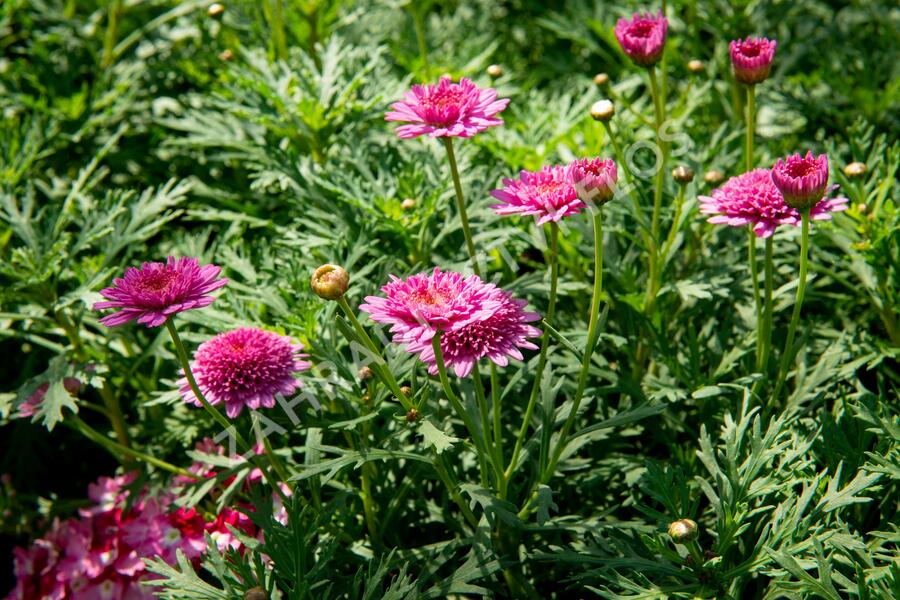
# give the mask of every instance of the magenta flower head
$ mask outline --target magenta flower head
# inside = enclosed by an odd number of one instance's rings
[[[187,310],[208,306],[215,300],[209,293],[226,285],[229,281],[224,278],[216,279],[221,271],[220,267],[213,265],[200,266],[197,258],[183,257],[177,259],[169,256],[166,263],[144,262],[140,268],[128,267],[123,278],[114,278],[114,285],[99,292],[108,300],[93,304],[93,310],[116,308],[120,310],[100,319],[100,323],[110,327],[121,325],[133,320],[151,327],[161,326],[171,315]]]
[[[736,79],[742,83],[751,85],[759,83],[768,78],[776,49],[777,41],[764,38],[754,38],[748,37],[744,40],[732,40],[729,45],[731,60]]]
[[[405,280],[392,276],[392,281],[382,288],[385,296],[369,296],[360,308],[376,322],[390,324],[394,343],[404,344],[408,352],[419,354],[420,359],[429,364],[429,372],[435,375],[438,371],[431,340],[441,331],[441,351],[446,366],[461,377],[468,376],[476,362],[485,356],[500,366],[507,366],[509,357],[522,360],[521,349],[537,349],[527,338],[540,336],[540,330],[527,324],[540,319],[539,314],[523,310],[527,302],[512,298],[508,293],[474,275],[466,277],[456,272],[443,272],[437,268],[430,274],[424,273],[412,276]]]
[[[585,158],[574,161],[569,167],[572,184],[579,198],[586,204],[592,204],[599,206],[606,203],[614,196],[617,180],[617,167],[613,159],[605,160],[598,158]]]
[[[558,221],[567,216],[578,214],[584,207],[584,203],[579,197],[573,184],[569,167],[557,166],[545,166],[539,172],[521,171],[519,180],[503,179],[503,189],[492,190],[491,195],[502,202],[491,206],[497,215],[533,215],[539,225],[552,221]]]
[[[635,13],[630,20],[622,18],[617,23],[614,31],[620,45],[625,53],[635,64],[645,67],[653,66],[661,59],[667,34],[668,22],[660,10],[655,17],[649,13]]]
[[[799,226],[800,216],[797,210],[787,205],[781,193],[773,182],[771,170],[765,169],[756,169],[730,179],[721,187],[714,190],[711,196],[699,196],[700,210],[702,214],[713,215],[708,219],[709,223],[736,226],[751,225],[756,235],[763,238],[772,236],[778,225],[786,225]],[[832,212],[839,212],[847,209],[848,198],[820,198],[819,202],[811,209],[811,219],[816,220],[830,220]]]
[[[795,154],[784,159],[778,159],[772,169],[772,180],[784,197],[785,202],[790,206],[798,210],[806,210],[816,205],[822,198],[826,191],[829,174],[827,156],[823,154],[816,157],[809,151],[805,157]]]
[[[226,414],[231,418],[237,417],[245,406],[250,409],[274,408],[276,394],[287,395],[292,393],[303,384],[293,376],[298,372],[307,370],[311,364],[303,360],[302,345],[293,343],[289,337],[256,328],[241,328],[220,334],[201,344],[195,353],[191,368],[200,390],[211,405],[225,404]],[[184,400],[197,406],[202,406],[183,376],[178,382]]]
[[[478,88],[473,82],[464,78],[458,83],[453,83],[447,76],[441,78],[437,85],[414,85],[410,91],[405,94],[403,100],[391,104],[391,110],[384,115],[387,121],[405,122],[410,124],[400,126],[395,130],[400,139],[412,138],[427,134],[434,138],[445,137],[470,137],[490,127],[503,124],[502,120],[495,116],[507,107],[509,99],[497,99],[497,90]]]

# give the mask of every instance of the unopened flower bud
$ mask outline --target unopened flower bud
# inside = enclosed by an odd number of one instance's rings
[[[489,76],[493,78],[497,78],[503,76],[503,68],[496,64],[492,64],[487,67],[486,71]]]
[[[409,423],[414,423],[419,419],[420,415],[419,411],[415,408],[411,408],[405,415],[405,420]]]
[[[412,392],[412,388],[409,386],[403,386],[399,389],[404,395],[408,397],[410,396]]]
[[[694,178],[694,174],[693,170],[689,167],[684,165],[680,165],[674,169],[673,168],[672,174],[673,178],[678,182],[682,184],[686,184],[691,182]]]
[[[358,371],[357,376],[361,382],[365,382],[373,378],[374,372],[370,367],[364,366]]]
[[[365,393],[361,398],[361,402],[364,404],[369,404],[371,401],[371,395],[367,393]]]
[[[866,174],[867,170],[865,163],[859,162],[852,162],[844,167],[843,171],[845,175],[849,178],[854,178],[859,177]]]
[[[222,4],[218,3],[212,3],[208,8],[207,12],[208,16],[212,18],[216,18],[221,17],[225,10],[225,8]]]
[[[609,78],[608,74],[604,73],[598,73],[593,77],[593,81],[595,85],[600,86],[604,86],[609,82]]]
[[[263,588],[259,587],[255,587],[246,591],[243,597],[243,600],[269,600],[269,596]]]
[[[703,73],[705,69],[705,65],[703,61],[697,59],[693,59],[687,63],[687,67],[690,72],[694,74],[698,74]]]
[[[704,179],[706,183],[713,185],[720,183],[724,179],[724,175],[721,171],[714,169],[707,171],[704,175]]]
[[[223,62],[227,62],[233,59],[233,53],[231,49],[226,49],[219,53],[218,56],[219,60]]]
[[[401,203],[401,208],[407,211],[411,210],[416,207],[416,201],[411,198],[405,198]]]
[[[611,101],[607,100],[596,101],[591,107],[590,110],[591,117],[596,121],[607,122],[611,120],[615,113],[615,106]]]
[[[326,264],[317,268],[314,272],[311,278],[311,286],[314,292],[321,298],[327,300],[340,300],[349,287],[349,275],[342,267],[331,264]]]
[[[675,543],[687,543],[696,539],[698,534],[698,527],[696,522],[690,519],[680,519],[671,523],[668,529],[668,533]]]

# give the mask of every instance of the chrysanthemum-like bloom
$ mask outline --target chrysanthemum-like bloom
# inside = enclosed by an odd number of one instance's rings
[[[570,168],[561,166],[545,166],[539,172],[521,171],[519,180],[503,179],[503,189],[492,190],[491,195],[502,202],[492,206],[497,215],[511,215],[515,214],[535,216],[538,225],[553,221],[558,221],[567,216],[577,214],[585,207],[584,203],[579,197],[573,184]]]
[[[176,258],[169,256],[166,263],[144,262],[140,268],[128,267],[123,278],[115,278],[113,287],[105,288],[100,292],[108,301],[97,302],[93,306],[94,310],[111,308],[122,309],[100,319],[100,323],[110,327],[124,324],[134,319],[150,328],[160,326],[172,315],[183,311],[207,306],[215,300],[209,293],[226,285],[229,281],[225,278],[217,279],[221,271],[220,267],[213,265],[200,266],[197,259],[189,257]]]
[[[801,157],[798,153],[783,159],[778,159],[772,169],[772,179],[775,185],[779,189],[788,205],[799,210],[804,210],[815,206],[826,191],[828,179],[828,163],[826,154],[816,157],[809,151],[805,157]]]
[[[713,215],[707,221],[714,224],[725,224],[733,226],[751,225],[756,235],[763,238],[771,236],[779,224],[797,226],[801,223],[798,211],[786,204],[782,195],[773,182],[770,170],[760,168],[729,179],[723,186],[714,190],[711,196],[699,196],[701,214]],[[831,220],[831,213],[846,210],[848,200],[844,198],[824,198],[820,199],[810,212],[812,220]]]
[[[495,116],[507,107],[509,99],[497,99],[496,89],[480,89],[471,81],[464,78],[458,83],[453,83],[449,77],[442,77],[437,85],[416,85],[404,95],[403,100],[391,104],[391,110],[385,116],[386,121],[394,121],[410,123],[397,128],[396,133],[400,139],[412,138],[427,134],[434,138],[445,137],[470,137],[492,126],[500,125],[504,122]]]
[[[614,196],[617,179],[617,168],[613,159],[605,160],[598,158],[585,158],[574,161],[569,167],[571,180],[578,196],[584,203],[589,204],[601,205],[609,201]]]
[[[661,11],[655,16],[649,13],[635,13],[631,19],[619,19],[615,27],[615,34],[625,54],[637,65],[647,67],[654,65],[661,59],[666,39],[668,23]]]
[[[541,331],[527,323],[539,320],[539,314],[523,310],[527,302],[512,298],[508,293],[474,275],[466,277],[458,273],[444,272],[437,268],[430,274],[418,274],[404,280],[392,276],[392,281],[381,289],[386,297],[369,296],[360,309],[368,313],[374,321],[391,325],[394,343],[406,344],[406,350],[417,354],[427,363],[432,374],[438,372],[431,340],[441,331],[441,349],[445,365],[463,378],[468,375],[477,361],[485,357],[502,366],[508,365],[508,358],[522,359],[521,349],[533,349],[537,347],[526,339],[539,336]]]
[[[200,345],[195,353],[191,368],[201,392],[212,405],[224,404],[228,417],[236,418],[245,406],[250,409],[269,408],[274,407],[276,394],[289,395],[302,385],[293,375],[310,367],[310,363],[302,360],[302,345],[293,343],[289,337],[256,328],[242,328],[220,334]],[[198,406],[202,405],[191,390],[184,376],[179,382],[184,400]]]
[[[764,38],[754,38],[748,37],[744,40],[732,40],[729,45],[731,60],[736,79],[741,83],[750,84],[757,84],[768,78],[776,49],[777,41]]]

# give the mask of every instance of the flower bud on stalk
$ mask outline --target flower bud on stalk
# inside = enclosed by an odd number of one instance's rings
[[[729,49],[735,77],[739,82],[749,85],[754,85],[763,81],[769,77],[770,72],[776,48],[777,42],[766,38],[753,38],[749,37],[744,40],[734,40],[730,42]]]
[[[401,203],[401,208],[405,211],[413,210],[416,206],[416,201],[411,198],[405,198]]]
[[[214,18],[218,18],[222,16],[225,10],[225,8],[222,4],[218,3],[212,3],[208,8],[207,13],[209,17]]]
[[[693,180],[694,176],[694,172],[689,166],[681,165],[672,170],[672,174],[673,178],[679,183],[683,185],[689,183]]]
[[[325,264],[316,269],[313,274],[311,280],[311,286],[314,292],[322,299],[336,301],[342,298],[349,286],[349,275],[342,267],[331,264]]]
[[[593,104],[590,109],[590,115],[595,121],[604,122],[609,122],[615,114],[615,106],[610,100],[600,100]]]
[[[724,180],[724,175],[721,171],[714,169],[707,171],[704,175],[704,180],[707,184],[714,185],[719,183]]]
[[[778,159],[772,169],[771,177],[773,182],[782,194],[786,203],[791,207],[799,211],[807,210],[819,203],[826,191],[828,179],[828,163],[826,154],[815,156],[809,151],[805,157],[795,154],[784,159]]]
[[[849,178],[855,178],[863,176],[867,173],[867,167],[865,163],[859,162],[852,162],[844,167],[843,171],[845,175]]]
[[[374,377],[374,372],[369,366],[364,366],[358,371],[357,376],[360,382],[366,382]]]
[[[696,522],[690,519],[680,519],[671,523],[668,529],[668,533],[675,543],[686,544],[695,540],[698,535],[698,527]]]
[[[500,78],[503,74],[503,68],[496,64],[492,64],[487,67],[486,71],[488,75],[492,78]]]
[[[420,415],[419,411],[415,408],[411,408],[405,415],[405,419],[407,423],[414,423],[419,419]]]
[[[705,65],[703,61],[696,59],[688,61],[687,66],[688,70],[693,74],[702,74],[705,70]]]
[[[248,590],[244,593],[243,600],[269,600],[269,596],[263,588],[259,587],[255,587]]]
[[[599,87],[603,86],[609,83],[609,78],[608,74],[604,73],[597,73],[593,78],[593,83]]]

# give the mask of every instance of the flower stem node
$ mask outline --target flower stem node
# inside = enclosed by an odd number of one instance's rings
[[[593,83],[599,87],[603,86],[609,83],[609,78],[608,74],[604,73],[597,73],[593,78]]]
[[[867,167],[865,163],[859,162],[852,162],[844,167],[843,171],[845,175],[849,178],[855,178],[863,176],[867,173]]]
[[[687,64],[688,71],[693,74],[700,74],[704,72],[706,67],[704,62],[698,59],[692,59]]]
[[[696,522],[690,519],[680,519],[671,523],[668,528],[668,534],[675,543],[683,544],[688,543],[696,539],[698,535],[698,526]]]
[[[718,184],[724,180],[724,175],[721,171],[714,169],[707,171],[704,175],[704,180],[707,184],[714,185]]]
[[[317,268],[314,272],[311,278],[311,286],[314,292],[322,299],[336,301],[342,298],[349,286],[349,274],[341,266],[330,264],[326,264]]]
[[[207,12],[208,16],[212,18],[220,18],[225,11],[225,6],[220,3],[213,3],[208,7]]]
[[[405,198],[401,203],[401,208],[405,211],[409,211],[415,208],[417,203],[415,199],[409,198]]]
[[[609,122],[615,114],[615,105],[609,100],[601,100],[596,102],[591,106],[590,111],[591,116],[595,121],[604,122]]]
[[[673,168],[672,174],[673,178],[679,183],[683,185],[689,183],[693,180],[694,176],[694,171],[689,167],[685,165],[680,165],[674,169]]]
[[[418,410],[412,407],[405,415],[405,419],[407,423],[414,423],[418,421],[420,417],[420,414]]]
[[[492,64],[487,67],[486,71],[488,75],[492,78],[498,78],[503,75],[503,71],[502,67],[496,64]]]
[[[244,593],[243,600],[269,600],[269,596],[263,588],[259,587],[255,587],[248,590]]]

